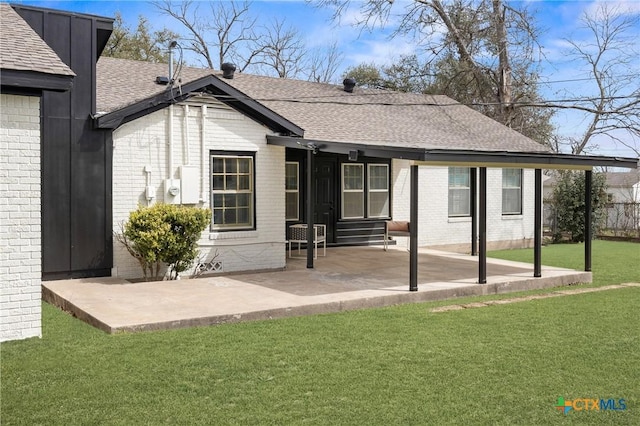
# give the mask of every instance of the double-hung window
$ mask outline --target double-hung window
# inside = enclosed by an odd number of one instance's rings
[[[448,186],[449,186],[448,207],[448,213],[449,217],[459,217],[470,216],[471,211],[470,206],[470,168],[462,167],[449,167]]]
[[[512,169],[502,169],[502,215],[518,215],[522,214],[522,169]]]
[[[342,165],[342,218],[364,218],[364,164],[349,163]]]
[[[342,186],[341,190],[342,202],[341,219],[389,218],[389,195],[390,191],[389,184],[389,164],[373,163],[343,163],[341,167],[342,171]]]
[[[389,166],[386,164],[368,164],[368,217],[374,218],[379,217],[389,217]]]
[[[231,230],[254,229],[254,155],[250,153],[228,154],[211,153],[211,201],[212,217],[211,230]]]
[[[299,196],[300,192],[299,183],[299,162],[286,162],[285,169],[285,200],[286,220],[291,220],[295,221],[299,220]]]

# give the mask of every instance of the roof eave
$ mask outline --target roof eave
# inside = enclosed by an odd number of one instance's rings
[[[101,128],[109,128],[114,129],[125,123],[155,111],[171,104],[180,102],[190,97],[194,93],[203,91],[211,95],[221,102],[263,124],[272,130],[281,133],[301,136],[305,133],[303,129],[219,79],[212,74],[182,85],[178,88],[174,87],[156,95],[103,115],[96,118],[96,127]]]
[[[451,150],[426,150],[425,155],[425,160],[419,164],[432,165],[442,165],[472,167],[508,167],[554,169],[590,170],[594,167],[613,167],[634,169],[638,167],[638,158],[598,156],[589,156],[547,152],[521,152],[499,151],[473,151]]]
[[[70,90],[73,84],[74,75],[55,74],[24,70],[1,69],[3,92],[5,87],[10,88],[20,88],[55,91],[62,92]]]
[[[340,154],[347,154],[351,151],[357,150],[359,155],[383,158],[403,159],[412,160],[419,165],[474,167],[489,167],[506,168],[510,167],[525,168],[589,170],[597,166],[627,168],[636,169],[639,163],[637,158],[594,156],[587,156],[546,152],[520,152],[498,151],[460,150],[428,149],[411,147],[387,146],[342,142],[314,140],[281,136],[267,136],[267,143],[277,145],[298,149],[314,149],[319,151]]]

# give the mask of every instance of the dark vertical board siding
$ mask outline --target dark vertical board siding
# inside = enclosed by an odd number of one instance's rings
[[[57,118],[44,118],[43,123],[46,133],[43,139],[42,184],[42,216],[43,272],[47,273],[51,272],[66,271],[70,269],[70,225],[71,219],[68,209],[69,190],[71,177],[69,164],[70,160],[70,153],[68,148],[69,128],[69,120]],[[44,93],[43,105],[52,93]]]
[[[105,244],[106,238],[104,226],[106,213],[104,198],[106,182],[105,178],[104,147],[101,132],[93,130],[91,122],[88,117],[92,109],[93,85],[92,81],[95,77],[95,69],[92,55],[82,54],[93,51],[93,40],[95,36],[93,28],[94,23],[89,19],[72,19],[71,36],[74,46],[71,63],[76,75],[76,86],[72,93],[72,111],[73,117],[71,147],[72,173],[71,186],[71,215],[74,219],[71,225],[71,238],[73,242],[71,256],[73,270],[81,270],[102,269],[110,266],[105,256]]]
[[[112,264],[111,209],[111,148],[104,145],[111,142],[111,134],[102,130],[94,130],[91,116],[95,109],[96,50],[97,22],[91,17],[25,8],[15,6],[16,10],[76,74],[71,91],[64,93],[44,93],[42,105],[43,122],[42,137],[42,184],[43,279],[53,279],[109,275]]]
[[[44,39],[47,43],[56,53],[60,59],[73,69],[71,62],[71,53],[73,40],[71,40],[69,27],[72,17],[55,13],[46,13],[44,16]]]
[[[73,18],[71,22],[71,40],[73,40],[73,50],[71,54],[71,66],[76,74],[74,86],[76,86],[72,93],[72,102],[75,118],[84,120],[88,120],[88,115],[92,113],[93,81],[96,77],[95,68],[95,60],[90,52],[93,52],[93,41],[96,36],[94,28],[95,23],[88,19]]]
[[[106,259],[106,253],[105,242],[107,238],[104,225],[106,218],[105,191],[105,184],[104,149],[101,138],[76,137],[72,153],[73,168],[72,173],[72,191],[74,195],[71,199],[71,215],[75,220],[71,223],[72,255],[72,270],[82,270],[110,268],[111,259]],[[79,134],[91,132],[91,123],[86,121],[74,120],[74,133]]]

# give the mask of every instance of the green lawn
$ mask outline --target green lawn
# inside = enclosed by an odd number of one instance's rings
[[[444,313],[429,313],[430,303],[288,319],[182,330],[115,335],[106,335],[44,303],[43,308],[44,338],[1,344],[1,424],[15,424],[213,424],[356,424],[360,425],[421,424],[640,424],[640,328],[638,324],[639,287]],[[637,264],[631,264],[639,245],[595,242],[594,261],[597,285],[640,280]],[[564,416],[554,408],[558,398],[625,398],[627,410],[617,412],[573,411]],[[543,248],[544,263],[580,267],[582,246],[564,245]],[[500,257],[530,256],[530,251],[499,253]]]
[[[597,240],[592,242],[592,261],[593,281],[594,285],[604,285],[628,282],[640,282],[640,244],[628,242],[618,242]],[[543,265],[562,267],[579,270],[584,270],[584,244],[557,244],[542,247],[542,261]],[[533,250],[502,250],[488,253],[492,257],[533,263]]]

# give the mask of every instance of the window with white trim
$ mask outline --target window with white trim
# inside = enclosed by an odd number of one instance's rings
[[[351,218],[364,218],[364,164],[346,163],[342,165],[342,218],[348,219]]]
[[[285,169],[285,200],[286,220],[290,220],[295,221],[299,220],[299,162],[286,162]]]
[[[523,169],[516,169],[506,168],[502,170],[502,215],[518,215],[522,214],[522,183]]]
[[[376,218],[379,217],[389,217],[389,166],[386,164],[368,164],[368,217]]]
[[[466,167],[449,167],[448,174],[448,217],[461,217],[470,216],[471,212],[470,204],[470,168]]]
[[[241,230],[254,228],[254,153],[244,153],[236,155],[211,153],[211,201],[212,217],[211,230]]]

